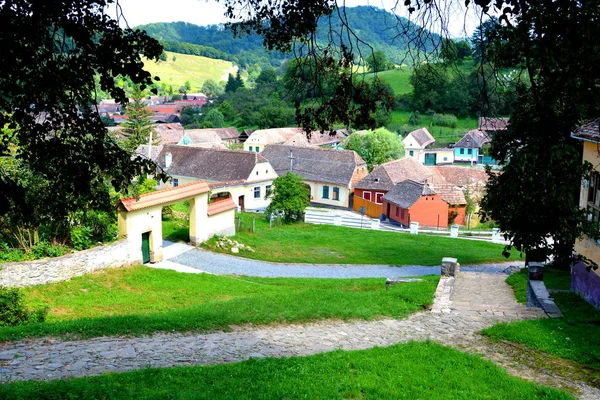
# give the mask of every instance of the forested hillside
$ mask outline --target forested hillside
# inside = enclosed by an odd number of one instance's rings
[[[168,51],[223,59],[234,62],[246,69],[253,65],[278,67],[288,56],[278,52],[267,51],[263,46],[262,38],[254,34],[245,35],[234,39],[232,32],[218,25],[204,27],[184,22],[174,22],[172,23],[156,23],[138,26],[151,36],[159,40]],[[398,19],[387,11],[367,6],[344,8],[350,26],[360,39],[371,46],[375,50],[382,50],[391,61],[397,64],[412,62],[406,55],[410,43],[412,50],[431,51],[439,41],[439,36],[426,32],[420,32],[421,27],[403,18]],[[325,41],[330,28],[329,21],[322,21],[318,33],[317,41]],[[366,45],[360,45],[363,59],[369,55],[371,48]],[[340,22],[333,18],[331,27],[335,30],[340,27]],[[415,40],[419,36],[422,40]]]

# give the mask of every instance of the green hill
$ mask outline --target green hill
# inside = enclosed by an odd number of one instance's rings
[[[166,52],[167,56],[167,61],[161,61],[157,62],[145,60],[144,68],[154,76],[159,76],[162,82],[168,86],[172,85],[175,91],[189,81],[192,87],[192,91],[199,91],[204,82],[208,79],[212,79],[216,81],[223,80],[227,80],[228,73],[235,73],[238,69],[230,61],[218,60],[200,56],[181,54],[170,52]],[[175,56],[175,61],[172,60]]]

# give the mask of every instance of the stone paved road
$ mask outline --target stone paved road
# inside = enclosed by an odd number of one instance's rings
[[[542,317],[541,311],[517,304],[502,275],[494,274],[461,272],[456,285],[454,278],[444,278],[439,286],[432,311],[414,314],[403,320],[385,319],[374,321],[327,321],[308,324],[261,327],[244,326],[234,327],[232,332],[218,332],[206,334],[190,333],[163,333],[141,338],[106,337],[77,341],[65,341],[47,338],[0,344],[0,378],[3,382],[15,380],[48,379],[93,375],[109,372],[134,370],[149,367],[166,367],[186,365],[208,365],[240,361],[250,358],[300,356],[340,349],[350,350],[390,345],[411,340],[431,340],[467,350],[476,343],[481,347],[481,340],[476,332],[497,321],[509,321]],[[578,385],[584,394],[582,398],[600,398],[600,392],[584,385]]]

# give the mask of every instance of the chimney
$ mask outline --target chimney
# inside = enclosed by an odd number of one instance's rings
[[[170,166],[172,162],[172,155],[171,153],[167,153],[165,156],[165,169],[168,169]]]

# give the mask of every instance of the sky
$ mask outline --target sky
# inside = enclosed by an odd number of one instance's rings
[[[120,0],[119,2],[128,25],[133,28],[138,25],[156,22],[168,22],[183,21],[203,26],[228,22],[224,16],[224,7],[220,4],[213,0]],[[448,16],[449,35],[456,38],[471,36],[472,32],[480,22],[473,9],[465,16],[463,1],[447,0],[440,0],[439,2],[445,10],[444,14]],[[345,0],[346,6],[352,7],[360,5],[368,5],[391,10],[396,2],[395,0]],[[399,15],[409,17],[401,0],[395,11]],[[109,10],[109,15],[116,15],[114,8]],[[341,5],[343,0],[338,0]]]

